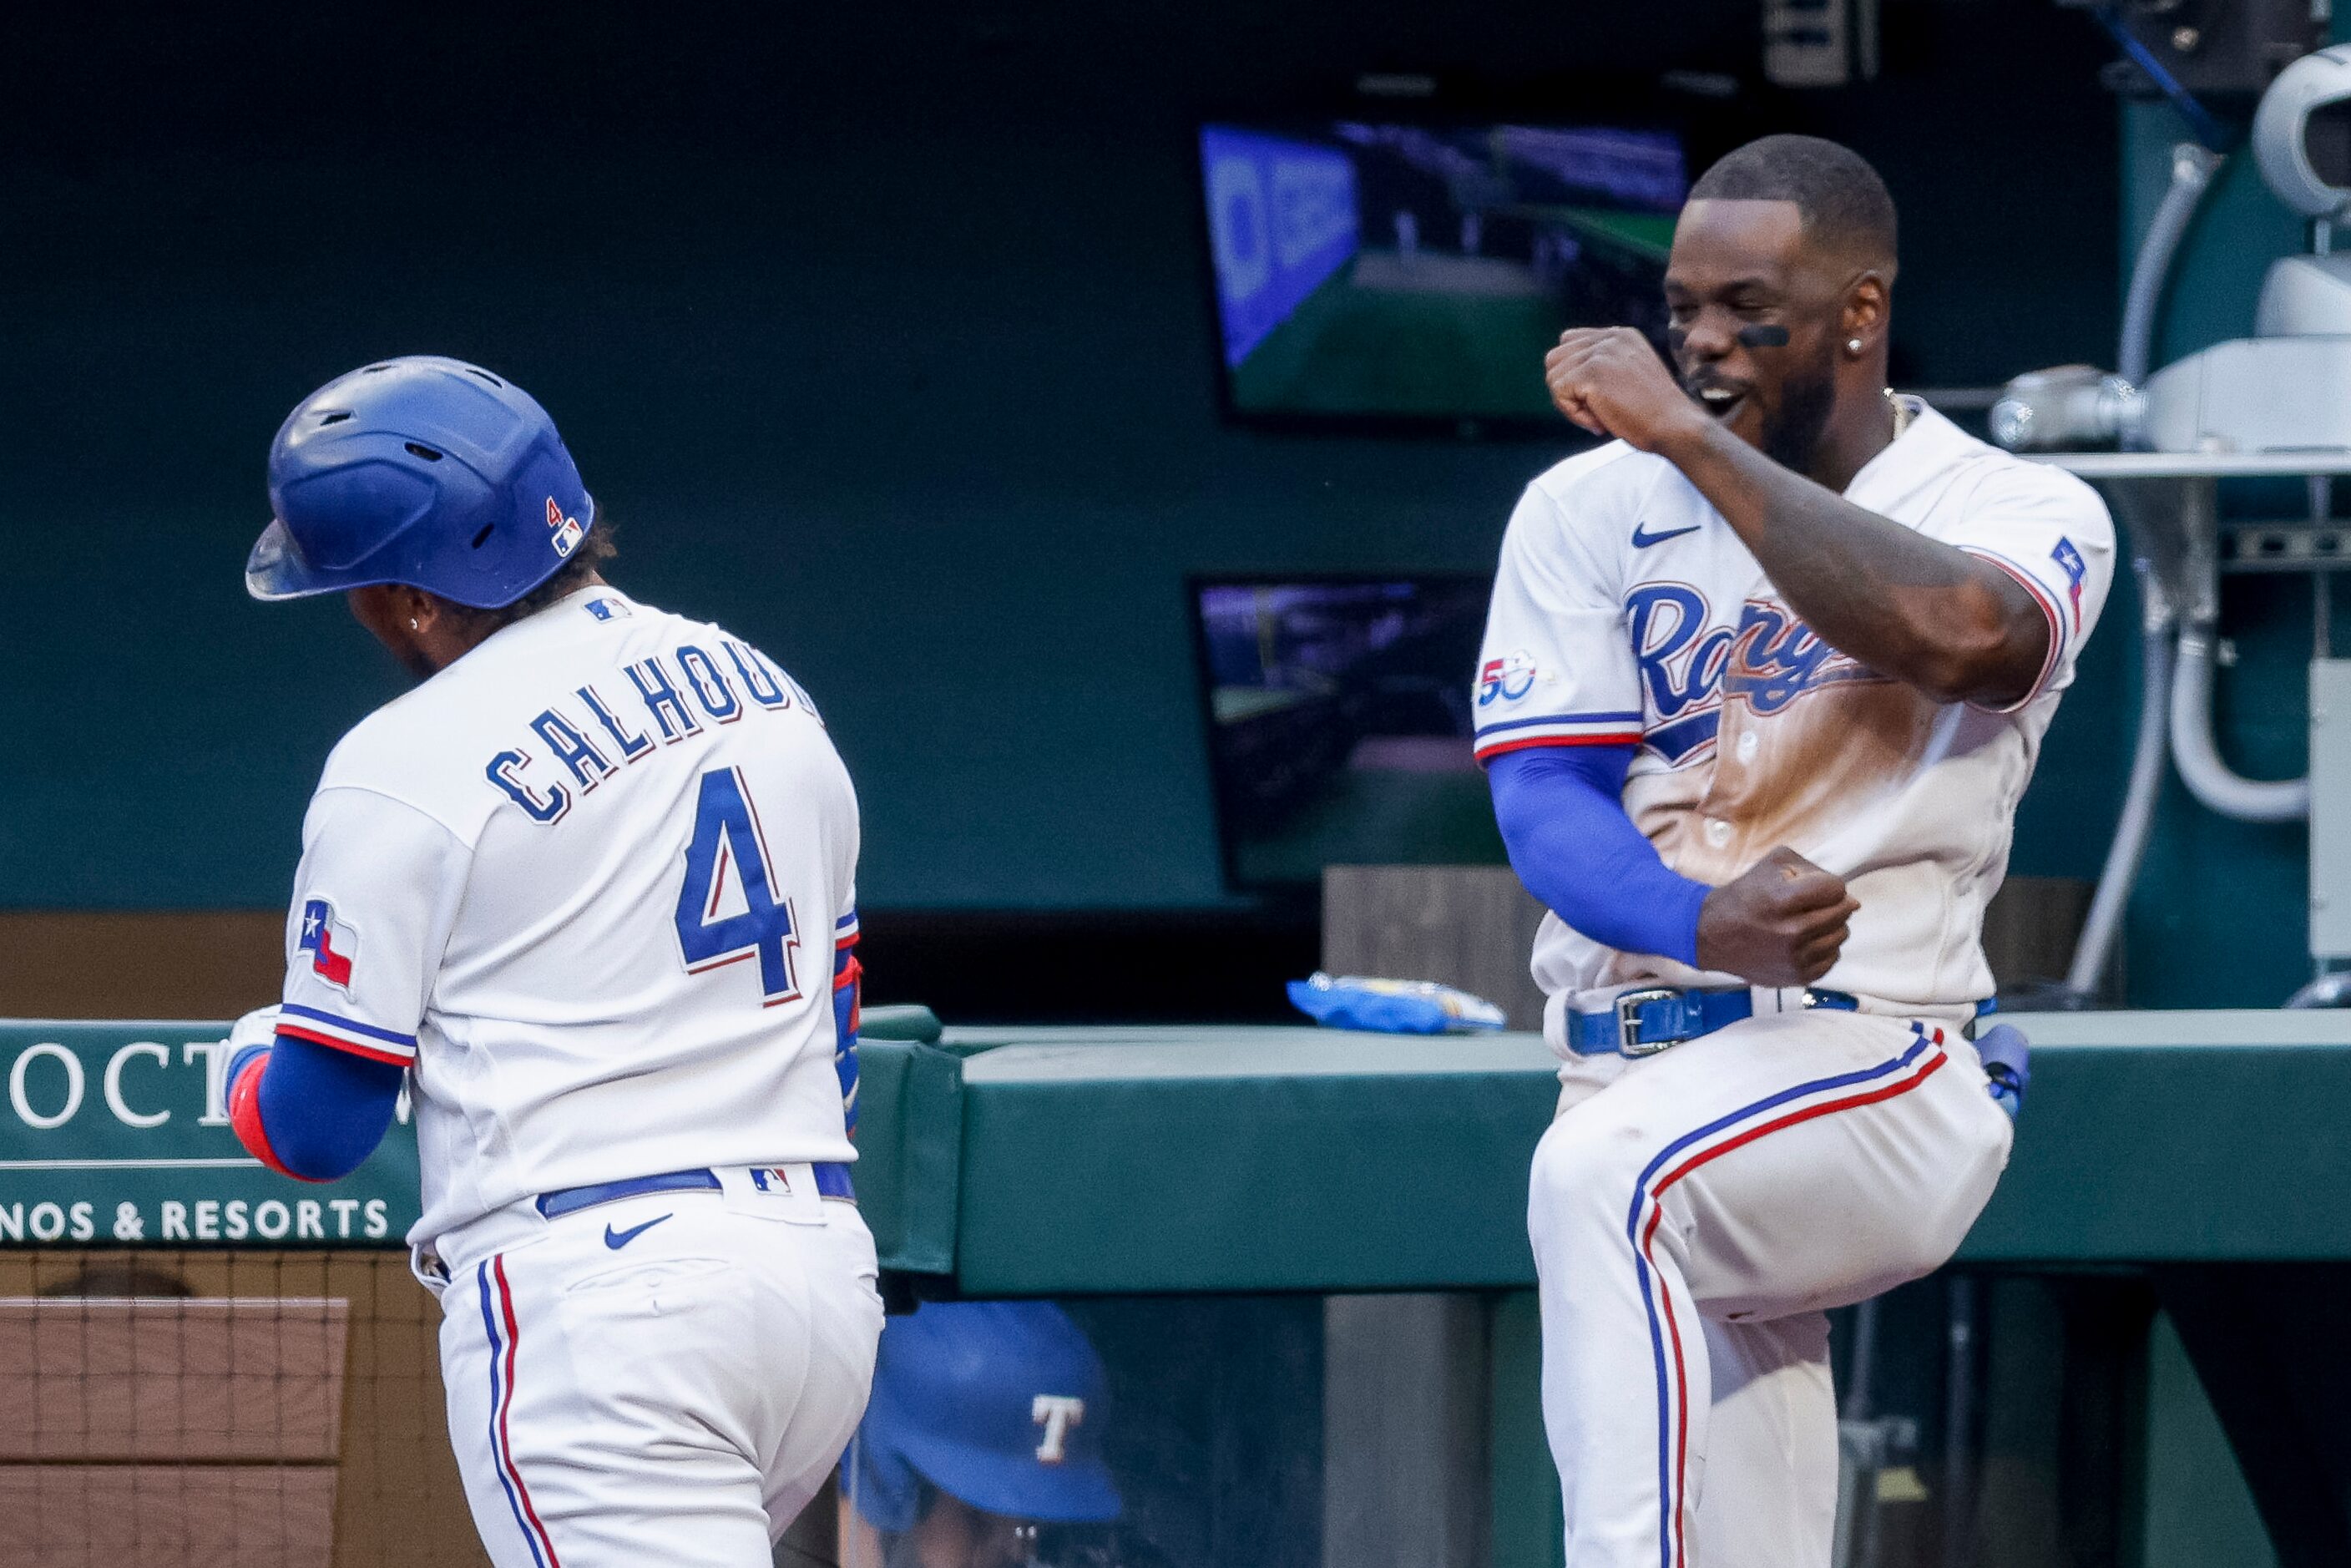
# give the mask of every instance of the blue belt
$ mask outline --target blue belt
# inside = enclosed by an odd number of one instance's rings
[[[1754,1011],[1752,992],[1747,988],[1688,988],[1671,987],[1641,987],[1620,993],[1608,1009],[1593,1012],[1569,1010],[1568,1044],[1579,1054],[1620,1054],[1630,1059],[1647,1056],[1751,1017]],[[1855,997],[1837,991],[1811,989],[1802,992],[1804,1009],[1857,1011],[1860,1005]]]
[[[557,1190],[538,1197],[536,1206],[544,1218],[553,1219],[606,1203],[649,1194],[672,1191],[720,1190],[722,1184],[716,1174],[706,1167]],[[822,1162],[813,1165],[814,1184],[820,1197],[855,1201],[850,1166],[841,1162]]]

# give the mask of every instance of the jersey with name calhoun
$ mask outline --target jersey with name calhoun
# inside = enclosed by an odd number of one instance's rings
[[[1782,844],[1844,878],[1860,906],[1838,960],[1819,986],[1955,1018],[1994,989],[1979,938],[1983,911],[2004,874],[2015,808],[2112,580],[2115,536],[2103,502],[2078,478],[1991,448],[1914,401],[1908,427],[1861,470],[1844,494],[1851,502],[1993,563],[2024,586],[2048,620],[2049,653],[2030,693],[2003,710],[1938,702],[1838,653],[1797,618],[1737,534],[1667,461],[1614,442],[1556,465],[1528,488],[1507,529],[1475,694],[1479,758],[1536,746],[1635,745],[1624,805],[1673,870],[1709,885],[1728,883]],[[1563,1049],[1562,998],[1574,991],[1653,978],[1670,984],[1740,984],[1660,956],[1605,949],[1547,914],[1535,947],[1533,973],[1552,998],[1547,1033]]]
[[[417,1244],[530,1195],[693,1167],[853,1160],[844,1101],[853,1102],[854,1059],[838,1051],[832,995],[836,946],[854,941],[859,819],[850,779],[805,692],[758,650],[718,628],[660,612],[599,585],[496,632],[466,656],[359,723],[334,749],[308,812],[288,931],[289,974],[279,1030],[412,1067],[424,1197]]]

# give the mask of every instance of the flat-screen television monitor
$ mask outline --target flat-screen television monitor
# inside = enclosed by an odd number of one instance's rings
[[[1458,575],[1195,580],[1191,586],[1228,883],[1250,891],[1311,887],[1332,863],[1496,863],[1505,859],[1482,774],[1472,758],[1472,684],[1490,586],[1487,577]]]
[[[1228,405],[1238,415],[1555,423],[1543,385],[1541,357],[1568,326],[1633,325],[1663,340],[1661,282],[1676,214],[1688,188],[1683,140],[1674,131],[1615,125],[1489,125],[1454,129],[1343,120],[1304,128],[1210,123],[1198,131]]]

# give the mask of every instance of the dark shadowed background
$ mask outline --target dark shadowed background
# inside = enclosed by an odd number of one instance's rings
[[[456,7],[21,15],[0,78],[0,400],[12,652],[0,679],[0,904],[25,910],[275,910],[285,896],[304,801],[329,746],[397,679],[336,603],[251,604],[237,569],[266,514],[262,465],[277,421],[313,385],[376,356],[436,350],[493,365],[546,402],[622,535],[616,580],[651,601],[715,618],[764,646],[818,696],[861,787],[874,991],[1002,1013],[1265,1014],[1313,955],[1312,912],[1224,888],[1184,597],[1187,573],[1489,570],[1512,499],[1568,441],[1292,433],[1234,425],[1221,413],[1193,132],[1201,119],[1364,111],[1353,86],[1365,70],[1431,72],[1440,111],[1570,120],[1610,92],[1686,110],[1716,139],[1793,128],[1844,137],[1878,162],[1905,213],[1896,372],[1908,386],[1981,385],[2035,364],[2112,357],[2124,183],[2117,110],[2094,80],[2107,48],[2083,17],[2037,0],[1890,0],[1884,73],[1874,85],[1798,97],[1757,87],[1752,5],[1157,3],[1097,8],[1057,0],[1021,7]],[[2057,725],[2019,834],[2020,873],[2095,876],[2127,745],[2123,638],[2106,635]],[[1669,70],[1736,78],[1729,99],[1656,86]]]

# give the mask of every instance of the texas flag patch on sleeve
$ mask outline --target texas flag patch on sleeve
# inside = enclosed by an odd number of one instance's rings
[[[298,950],[311,954],[313,971],[331,984],[349,990],[358,942],[353,928],[336,920],[330,901],[314,898],[305,903]]]

